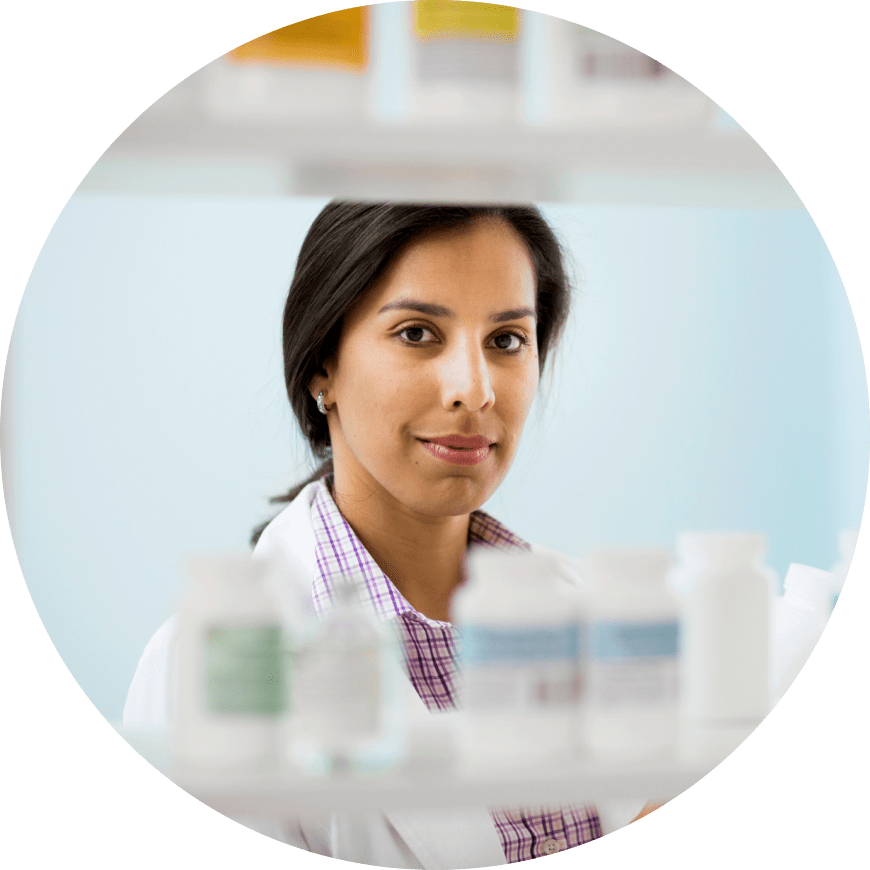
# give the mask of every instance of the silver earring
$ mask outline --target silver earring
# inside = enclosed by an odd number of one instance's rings
[[[320,391],[316,399],[317,408],[320,413],[326,415],[327,411],[324,405],[324,399],[325,391]]]

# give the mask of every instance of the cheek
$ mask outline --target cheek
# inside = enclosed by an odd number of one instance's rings
[[[538,389],[539,379],[537,367],[524,373],[524,377],[512,379],[511,383],[505,385],[504,394],[506,400],[505,404],[509,405],[511,419],[521,426],[524,422],[530,410]]]
[[[349,353],[342,360],[343,366],[338,385],[337,398],[345,412],[342,416],[342,425],[346,433],[369,439],[375,433],[384,438],[392,437],[401,432],[404,425],[410,422],[428,393],[426,386],[428,382],[418,370],[399,370],[394,360],[383,354],[357,354]]]

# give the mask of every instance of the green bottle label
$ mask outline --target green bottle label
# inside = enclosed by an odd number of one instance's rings
[[[205,631],[204,682],[205,706],[210,713],[253,715],[278,715],[285,709],[287,692],[286,677],[289,653],[282,641],[282,632],[280,626],[212,626]]]

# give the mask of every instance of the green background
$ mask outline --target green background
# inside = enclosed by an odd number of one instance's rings
[[[152,0],[148,5],[84,0],[73,4],[34,3],[5,12],[3,257],[2,330],[7,343],[18,301],[47,232],[80,180],[110,142],[164,91],[214,57],[251,38],[297,20],[342,7],[340,3],[263,0],[241,3]],[[808,11],[794,4],[739,0],[716,6],[696,0],[553,2],[536,1],[526,7],[577,20],[629,43],[662,61],[709,94],[755,137],[794,185],[819,227],[840,270],[863,337],[868,326],[867,293],[857,277],[868,228],[865,111],[867,14],[856,3],[831,0]],[[93,867],[326,865],[326,859],[286,848],[225,820],[181,792],[140,759],[94,710],[54,651],[26,592],[8,534],[2,538],[4,693],[4,860],[10,867],[44,867],[82,861]],[[853,860],[862,831],[867,720],[865,653],[858,623],[866,609],[866,548],[861,541],[841,600],[815,655],[788,696],[738,753],[685,795],[636,825],[578,850],[546,859],[557,864],[624,868],[629,862],[708,867],[775,864],[804,868]]]

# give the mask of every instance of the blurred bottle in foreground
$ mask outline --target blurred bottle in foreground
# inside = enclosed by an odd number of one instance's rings
[[[590,581],[590,642],[588,740],[592,752],[602,757],[635,759],[665,755],[675,750],[679,732],[681,620],[679,602],[665,583],[673,560],[666,549],[653,547],[614,547],[590,551],[582,562],[584,577]]]
[[[792,683],[808,659],[826,626],[830,613],[830,592],[833,576],[830,572],[798,564],[790,564],[784,580],[784,595],[774,597],[772,616],[772,658],[771,663],[773,703],[777,703]]]
[[[581,733],[580,703],[583,691],[585,632],[583,594],[575,578],[568,576],[568,568],[549,555],[479,549],[468,558],[468,582],[456,592],[451,605],[452,620],[460,634],[461,650],[459,657],[464,730],[461,735],[465,756],[472,764],[502,766],[513,763],[536,763],[569,757],[577,752]]]
[[[269,563],[244,555],[199,557],[189,561],[189,585],[178,611],[177,686],[177,720],[175,724],[175,758],[180,766],[215,769],[264,769],[274,766],[280,758],[280,727],[287,703],[286,677],[292,653],[281,601],[271,583]]]
[[[766,536],[760,533],[684,532],[678,536],[677,547],[680,564],[677,572],[685,597],[686,720],[691,733],[722,733],[721,749],[727,753],[760,723],[770,710],[770,614],[777,576],[763,561],[767,549]]]
[[[393,624],[376,619],[363,609],[357,584],[365,583],[361,578],[348,578],[333,591],[333,607],[324,614],[319,625],[299,644],[292,675],[293,702],[288,724],[291,757],[308,772],[319,773],[374,772],[392,767],[402,761],[407,745],[407,711],[402,686],[406,678],[401,668],[401,642]]]

